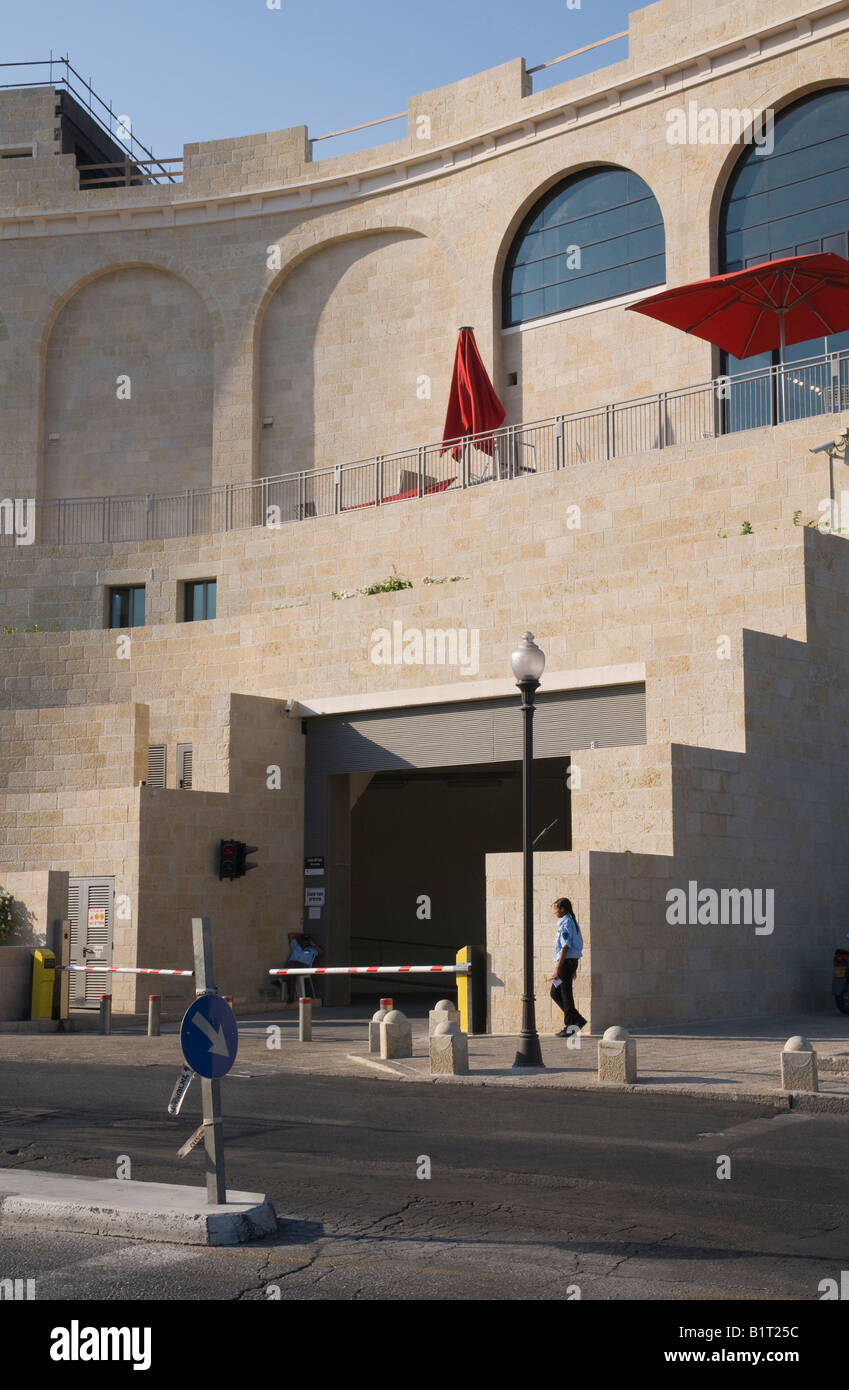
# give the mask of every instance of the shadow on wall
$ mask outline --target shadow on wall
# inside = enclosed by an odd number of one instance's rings
[[[213,339],[210,316],[198,293],[177,274],[138,264],[105,274],[83,286],[63,307],[52,329],[46,353],[44,424],[44,497],[134,496],[210,486],[212,459]]]
[[[262,322],[258,371],[261,420],[260,453],[260,475],[270,476],[343,463],[441,436],[454,344],[453,293],[444,259],[433,243],[419,234],[396,231],[371,234],[321,247],[295,266],[269,301]]]

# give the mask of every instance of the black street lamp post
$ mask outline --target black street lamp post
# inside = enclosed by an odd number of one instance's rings
[[[539,1067],[544,1066],[535,1022],[534,967],[533,839],[533,733],[534,699],[545,665],[545,657],[534,641],[533,634],[526,632],[511,659],[512,670],[520,690],[524,724],[523,759],[523,820],[524,936],[524,989],[522,999],[522,1023],[519,1048],[514,1061],[516,1067]]]

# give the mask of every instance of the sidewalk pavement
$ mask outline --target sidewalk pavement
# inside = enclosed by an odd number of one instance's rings
[[[512,1065],[519,1039],[515,1037],[470,1037],[468,1075],[431,1075],[424,1032],[418,1041],[414,1027],[414,1057],[393,1061],[364,1056],[364,1048],[350,1055],[376,1074],[394,1074],[398,1079],[456,1085],[513,1086],[694,1096],[700,1099],[746,1101],[787,1109],[826,1110],[849,1114],[849,1022],[819,1014],[766,1020],[711,1023],[697,1026],[631,1030],[637,1042],[637,1082],[632,1085],[597,1082],[599,1036],[582,1035],[580,1049],[569,1047],[566,1039],[541,1038],[545,1070],[530,1069],[514,1070]],[[780,1089],[780,1053],[787,1039],[800,1033],[812,1042],[818,1054],[819,1086],[818,1093],[786,1092]]]
[[[685,1094],[709,1100],[742,1100],[785,1108],[828,1110],[849,1113],[849,1018],[830,1012],[756,1020],[723,1021],[684,1026],[636,1028],[638,1081],[632,1086],[597,1082],[598,1036],[581,1035],[581,1048],[571,1048],[566,1040],[545,1035],[541,1040],[545,1071],[512,1069],[518,1038],[514,1036],[474,1036],[469,1039],[470,1072],[464,1076],[430,1075],[426,1016],[412,1017],[414,1057],[388,1061],[367,1054],[367,1009],[324,1010],[314,1018],[312,1043],[298,1043],[296,1018],[289,1014],[239,1019],[239,1052],[231,1074],[235,1077],[273,1073],[358,1076],[436,1084],[512,1086],[662,1094]],[[0,1062],[165,1066],[178,1069],[182,1062],[176,1025],[167,1025],[159,1039],[126,1030],[106,1036],[90,1033],[0,1035]],[[820,1092],[813,1094],[780,1090],[780,1051],[789,1037],[805,1035],[817,1048]],[[279,1036],[268,1032],[279,1026]]]

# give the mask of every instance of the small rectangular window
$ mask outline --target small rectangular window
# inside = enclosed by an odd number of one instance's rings
[[[184,620],[188,622],[210,619],[214,619],[216,615],[216,580],[205,580],[203,581],[186,581],[185,586],[185,597]]]
[[[140,627],[145,625],[145,586],[129,586],[110,589],[109,620],[110,628]]]
[[[147,786],[155,788],[166,788],[166,769],[167,745],[154,745],[149,747],[148,754],[148,765]]]

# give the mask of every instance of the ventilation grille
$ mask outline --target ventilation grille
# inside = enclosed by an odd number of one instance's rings
[[[184,789],[192,789],[193,752],[193,746],[188,744],[181,744],[177,746],[178,786]]]
[[[155,788],[164,788],[166,784],[166,745],[154,745],[149,747],[148,754],[148,765],[147,786]]]

